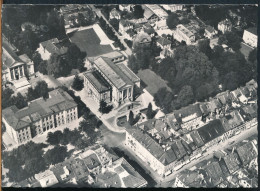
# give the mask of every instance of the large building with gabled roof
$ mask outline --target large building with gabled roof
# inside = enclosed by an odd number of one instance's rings
[[[93,97],[94,100],[98,102],[102,100],[108,102],[110,102],[116,106],[118,106],[124,103],[129,101],[133,101],[134,86],[140,87],[140,78],[136,75],[123,63],[118,61],[122,60],[120,55],[118,56],[119,52],[115,52],[114,54],[110,53],[105,55],[94,58],[93,59],[90,65],[91,69],[84,74],[84,78],[85,88],[87,92],[88,96]]]
[[[3,115],[3,122],[6,127],[6,131],[9,135],[15,142],[19,144],[27,141],[38,135],[43,133],[49,130],[63,125],[68,124],[78,119],[77,105],[71,96],[66,92],[61,89],[56,89],[48,93],[50,97],[46,99],[40,98],[29,103],[27,107],[19,109],[15,106],[13,106],[6,108],[2,111]]]

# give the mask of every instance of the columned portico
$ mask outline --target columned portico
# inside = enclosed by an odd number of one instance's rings
[[[17,66],[12,68],[10,68],[10,79],[13,80],[18,80],[25,76],[24,67],[22,64],[21,66]]]

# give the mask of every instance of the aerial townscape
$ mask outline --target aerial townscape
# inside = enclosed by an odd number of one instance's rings
[[[257,76],[257,17],[258,5],[252,4],[245,5],[137,4],[113,4],[21,5],[3,5],[2,12],[2,187],[80,187],[103,188],[142,188],[146,187],[181,188],[258,188],[258,183]]]

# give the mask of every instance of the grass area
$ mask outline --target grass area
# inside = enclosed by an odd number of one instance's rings
[[[138,77],[142,80],[142,83],[144,83],[146,87],[145,87],[148,92],[152,95],[153,95],[161,88],[165,87],[170,91],[172,90],[167,86],[167,82],[161,78],[161,77],[156,74],[151,70],[150,69],[146,69],[144,70],[139,70],[138,75],[137,73]]]
[[[249,54],[253,49],[250,47],[242,43],[241,44],[240,52],[245,56],[246,60],[247,59]]]
[[[81,51],[86,52],[88,57],[91,57],[96,56],[110,52],[113,50],[111,46],[109,45],[100,45],[100,40],[93,28],[88,29],[79,31],[78,31],[72,34],[70,38],[72,43],[76,44],[79,47]]]

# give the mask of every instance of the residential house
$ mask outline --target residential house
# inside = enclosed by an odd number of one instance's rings
[[[219,100],[222,105],[230,104],[232,101],[231,96],[229,91],[224,91],[226,92],[222,92],[216,95],[215,97]],[[221,106],[219,104],[216,105]]]
[[[120,11],[124,11],[131,12],[132,10],[133,5],[129,4],[119,4],[119,9]]]
[[[3,122],[6,127],[6,131],[13,140],[18,144],[25,142],[32,139],[35,136],[43,133],[54,128],[59,127],[65,124],[69,124],[73,121],[77,120],[78,116],[77,105],[69,94],[61,89],[56,89],[48,93],[50,97],[46,99],[40,98],[29,103],[28,107],[23,108],[19,109],[15,106],[8,107],[3,110]]]
[[[131,30],[129,29],[133,29],[134,24],[133,23],[128,21],[129,20],[120,20],[119,23],[119,33],[121,33],[123,37],[125,35],[126,31]]]
[[[223,174],[222,170],[218,162],[212,162],[203,168],[203,169],[205,173],[203,173],[204,175],[204,177],[207,183],[207,187],[215,187],[221,183],[225,180],[225,174]]]
[[[176,49],[166,48],[164,48],[160,53],[160,58],[163,59],[167,57],[172,57],[173,58],[174,57],[174,53]]]
[[[244,42],[254,48],[258,47],[257,46],[257,28],[249,28],[245,30],[244,31],[243,38]]]
[[[178,41],[180,42],[183,41],[188,45],[193,44],[191,43],[195,42],[195,35],[189,30],[184,26],[182,24],[178,24],[180,25],[177,25],[176,30],[174,32],[174,38]]]
[[[39,43],[39,49],[38,47],[37,52],[42,56],[40,57],[44,60],[49,60],[51,56],[51,55],[55,54],[59,55],[63,55],[67,53],[68,47],[64,46],[62,41],[60,41],[56,38]]]
[[[115,19],[120,20],[121,18],[120,12],[115,8],[114,8],[110,11],[109,18],[110,20]]]
[[[152,24],[153,24],[157,21],[161,19],[150,9],[145,5],[142,5],[142,7],[144,11],[144,18]]]
[[[157,46],[158,46],[162,49],[170,49],[171,47],[171,41],[166,38],[162,37],[158,37],[157,41],[156,42]]]
[[[140,87],[140,78],[135,75],[124,63],[117,63],[116,65],[112,58],[101,56],[96,59],[93,62],[92,72],[85,72],[84,78],[85,88],[89,96],[93,96],[95,101],[105,100],[113,103],[117,107],[122,104],[129,101],[133,101],[134,95],[134,86]]]
[[[227,155],[223,158],[224,163],[226,166],[230,174],[234,174],[236,172],[240,169],[240,164],[241,164],[238,158],[238,155],[235,153],[233,152]]]
[[[140,129],[141,128],[134,127],[130,128],[126,128],[126,137],[125,142],[129,149],[131,149],[138,156],[148,165],[161,176],[165,175],[166,176],[172,173],[173,170],[176,164],[176,160],[177,158],[174,151],[173,150],[170,146],[166,148],[161,147],[159,143],[158,143],[149,135]]]
[[[227,32],[230,32],[232,28],[232,24],[230,20],[228,19],[226,19],[218,23],[218,30],[222,32],[223,34]]]
[[[168,24],[167,26],[166,20],[159,20],[161,21],[157,21],[155,24],[155,27],[154,28],[158,30],[163,30],[168,29]]]
[[[173,12],[180,11],[183,9],[183,5],[179,4],[165,4],[161,5],[165,10]]]
[[[223,126],[226,132],[224,134],[222,140],[225,140],[233,136],[236,131],[241,130],[241,128],[237,127],[244,123],[244,119],[243,118],[240,114],[239,111],[235,110],[230,113],[226,115],[222,118],[220,119]],[[240,126],[243,128],[245,128],[245,126]]]
[[[246,166],[247,165],[253,160],[257,157],[258,153],[258,149],[257,148],[254,144],[254,143],[250,141],[251,142],[248,142],[241,146],[236,149],[237,152],[240,159],[242,163],[242,165]]]
[[[206,183],[204,178],[203,175],[196,170],[194,171],[189,170],[185,170],[181,172],[180,172],[174,181],[174,182],[172,186],[174,188],[197,188],[206,187]]]
[[[175,119],[173,119],[174,122],[180,124],[181,128],[190,130],[193,128],[197,128],[199,127],[201,123],[202,115],[199,105],[200,104],[194,104],[182,108],[173,112]]]
[[[208,148],[216,144],[220,141],[221,141],[222,137],[222,136],[225,132],[225,130],[221,123],[222,122],[218,119],[217,119],[209,122],[205,125],[198,129],[197,128],[198,133],[205,145],[202,147],[207,148]]]
[[[58,183],[58,181],[56,177],[52,171],[50,170],[46,170],[46,171],[36,174],[35,175],[35,179],[38,180],[41,186],[41,187],[45,188],[43,187],[49,187],[54,185]]]
[[[96,176],[94,185],[97,187],[104,188],[139,188],[146,187],[147,183],[147,182],[129,163],[123,158],[116,160],[113,164],[107,167],[107,170],[102,173],[101,173]]]
[[[155,30],[149,23],[145,23],[143,26],[143,32],[144,32],[151,36],[151,37],[155,36]]]
[[[133,47],[140,46],[150,46],[151,42],[151,38],[149,34],[148,36],[148,34],[144,32],[140,32],[140,33],[136,35],[133,41]]]
[[[195,131],[190,132],[190,136],[191,136],[197,148],[199,148],[205,145],[204,144],[204,143],[198,132],[198,130],[193,130]]]
[[[212,39],[214,36],[215,34],[216,36],[217,32],[213,27],[209,26],[208,25],[205,29],[205,31],[204,36],[209,39]]]
[[[9,43],[7,39],[3,36],[2,41],[2,78],[3,82],[17,82],[13,85],[15,85],[23,81],[28,83],[24,84],[25,85],[29,85],[29,83],[26,79],[26,75],[30,76],[34,74],[34,64],[32,60],[25,54],[18,56],[16,53],[16,48]]]
[[[149,9],[160,19],[166,19],[168,17],[168,13],[162,9],[159,5],[155,4],[145,4],[147,5],[143,5],[145,6]]]

